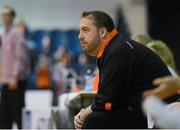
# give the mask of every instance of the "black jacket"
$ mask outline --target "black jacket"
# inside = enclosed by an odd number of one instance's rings
[[[92,111],[105,111],[106,104],[109,103],[111,104],[111,111],[116,110],[120,110],[129,107],[136,108],[140,108],[140,105],[143,91],[149,89],[153,89],[152,81],[156,78],[166,76],[171,74],[168,69],[158,55],[157,55],[148,48],[143,45],[129,39],[120,34],[116,34],[116,35],[110,42],[106,47],[101,57],[97,61],[98,66],[99,70],[100,79],[99,84],[99,88],[93,104],[92,105]]]

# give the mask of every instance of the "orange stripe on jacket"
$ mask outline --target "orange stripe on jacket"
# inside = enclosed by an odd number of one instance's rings
[[[101,57],[103,53],[105,48],[113,37],[118,33],[116,29],[113,29],[110,33],[105,39],[105,40],[102,44],[102,45],[99,50],[98,53],[97,58],[100,58]]]

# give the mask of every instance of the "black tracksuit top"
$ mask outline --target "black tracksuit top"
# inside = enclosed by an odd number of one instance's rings
[[[96,95],[93,103],[91,107],[93,111],[107,111],[120,110],[128,107],[137,108],[141,107],[140,103],[141,103],[142,94],[144,90],[151,89],[153,88],[152,81],[156,78],[163,77],[169,75],[171,75],[167,67],[160,58],[160,57],[148,48],[143,45],[132,40],[127,38],[118,32],[110,41],[103,51],[102,56],[97,59],[97,63],[99,70],[99,80],[98,91]]]

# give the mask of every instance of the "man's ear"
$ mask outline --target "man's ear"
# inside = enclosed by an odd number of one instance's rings
[[[105,38],[107,33],[107,29],[104,27],[103,26],[100,30],[100,36],[103,40]]]

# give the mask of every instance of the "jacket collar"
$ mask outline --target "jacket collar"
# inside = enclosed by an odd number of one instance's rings
[[[102,44],[98,52],[97,58],[100,58],[102,55],[106,47],[114,36],[118,33],[116,29],[113,29],[110,33],[105,39],[105,40]]]

